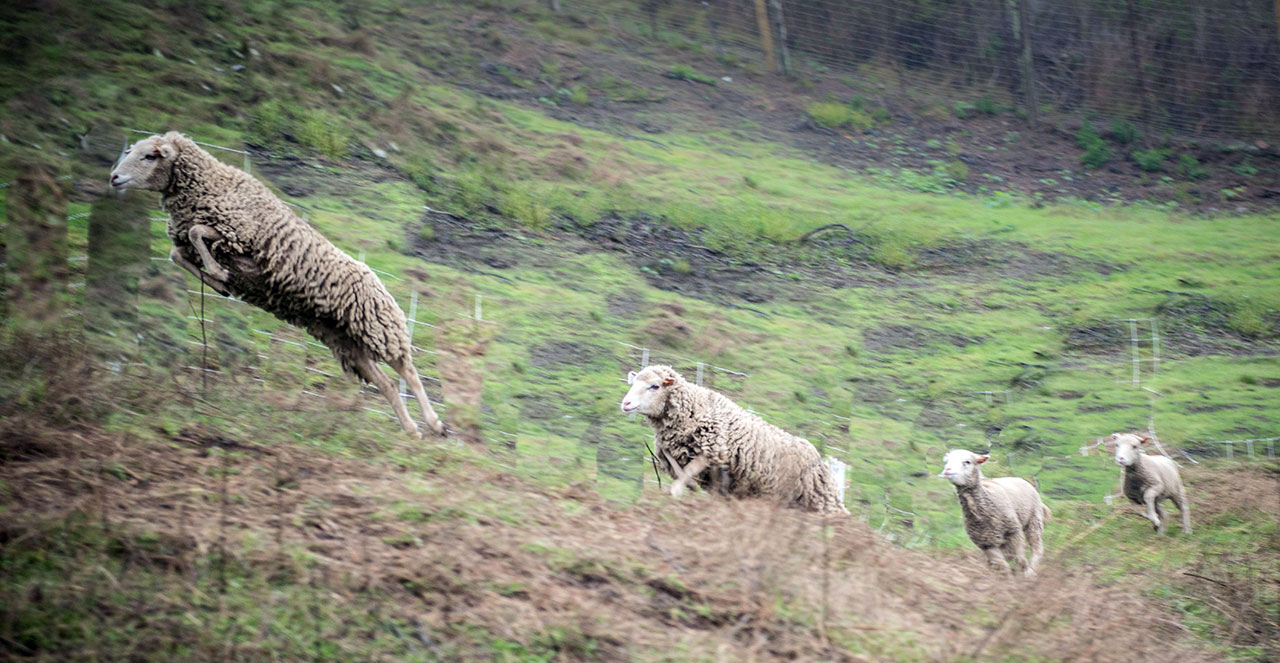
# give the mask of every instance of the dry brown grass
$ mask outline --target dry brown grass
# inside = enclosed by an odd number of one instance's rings
[[[415,624],[453,660],[493,660],[494,653],[476,632],[520,643],[555,635],[557,660],[855,661],[932,660],[1209,661],[1215,656],[1198,648],[1176,616],[1127,585],[1098,581],[1091,567],[1047,563],[1040,577],[1031,581],[991,575],[969,556],[931,554],[891,546],[858,520],[829,521],[760,501],[729,501],[698,493],[679,501],[651,492],[624,509],[603,501],[586,485],[552,488],[443,448],[421,447],[432,469],[416,474],[377,458],[376,442],[362,451],[373,459],[356,461],[293,445],[270,446],[199,423],[162,438],[106,432],[84,418],[67,426],[40,424],[37,418],[9,415],[0,426],[7,454],[0,468],[0,541],[7,550],[39,548],[68,555],[51,527],[80,518],[112,534],[105,576],[90,565],[62,586],[6,589],[0,616],[0,641],[17,615],[43,601],[90,601],[105,626],[155,622],[129,645],[136,660],[156,660],[182,640],[219,638],[183,622],[175,608],[210,610],[207,576],[220,572],[210,558],[250,574],[323,588],[333,605],[315,608],[317,616],[343,605],[404,624]],[[1222,595],[1223,609],[1248,630],[1250,597]],[[243,643],[236,657],[267,661],[272,654]],[[105,399],[93,380],[69,369],[67,378]],[[53,655],[82,660],[120,652],[75,650]],[[194,413],[208,407],[197,395],[184,395]],[[133,597],[124,607],[112,603],[113,591]]]

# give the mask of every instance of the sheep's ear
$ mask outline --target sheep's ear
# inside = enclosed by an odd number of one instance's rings
[[[166,142],[161,142],[155,149],[155,153],[166,159],[175,157],[177,151],[173,144]]]
[[[1146,444],[1151,442],[1152,438],[1148,435],[1142,435],[1139,442],[1141,444]]]
[[[670,386],[670,385],[674,384],[674,378],[668,377],[663,380],[662,384],[665,386]]]
[[[627,384],[633,384],[638,373],[632,371],[627,374]]]
[[[985,463],[989,460],[990,456],[989,454],[985,454],[977,456],[976,461],[979,464]]]

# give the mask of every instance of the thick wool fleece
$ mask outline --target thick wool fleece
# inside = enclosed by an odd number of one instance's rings
[[[972,542],[984,551],[990,548],[1005,548],[1010,538],[1021,532],[1029,539],[1039,539],[1049,512],[1034,487],[1024,479],[1013,477],[1003,477],[991,479],[983,479],[957,487],[957,493],[963,512],[966,531]]]
[[[251,175],[221,162],[182,135],[173,131],[164,138],[177,148],[169,187],[163,192],[163,206],[170,216],[168,233],[173,243],[192,263],[201,262],[187,235],[194,224],[210,226],[223,236],[208,247],[218,263],[228,268],[231,275],[227,282],[235,295],[291,324],[301,326],[330,348],[345,372],[369,380],[354,366],[360,355],[388,363],[411,357],[411,347],[404,314],[374,272],[330,243]]]
[[[827,513],[848,513],[839,498],[831,473],[812,444],[762,420],[715,391],[689,383],[670,367],[650,366],[660,370],[663,377],[672,378],[660,416],[645,416],[655,431],[655,451],[670,476],[678,476],[666,461],[663,451],[667,452],[683,467],[699,455],[705,455],[709,461],[708,469],[698,480],[705,489],[727,470],[730,493],[741,496],[770,496],[809,510]]]

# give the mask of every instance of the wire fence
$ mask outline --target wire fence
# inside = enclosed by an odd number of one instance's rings
[[[105,360],[112,371],[140,363],[155,348],[165,349],[180,359],[178,369],[203,379],[242,375],[261,386],[325,403],[349,381],[323,344],[237,299],[209,292],[194,277],[169,260],[163,245],[159,254],[153,250],[148,260],[155,274],[181,279],[185,310],[180,325],[139,334],[134,341],[135,354]],[[458,311],[457,296],[450,300],[453,311],[439,311],[439,301],[432,301],[436,323],[423,319],[420,290],[412,278],[372,266],[405,311],[415,354],[439,357],[439,352],[418,335],[419,327],[439,331],[445,320],[464,320],[472,324],[493,327],[495,335],[503,326],[503,308],[528,305],[479,290],[462,297],[469,305]],[[696,384],[713,388],[741,402],[750,373],[692,357],[604,336],[620,350],[619,366],[641,368],[654,363],[669,363]],[[804,426],[838,481],[842,496],[849,485],[849,463],[856,454],[849,425],[853,418],[830,413],[830,420],[812,419]],[[1118,380],[1146,390],[1153,400],[1158,394],[1142,384],[1150,380],[1159,364],[1160,335],[1155,319],[1132,319],[1116,321],[1129,333],[1125,341],[1131,374],[1127,380]],[[660,476],[647,475],[649,458],[624,448],[606,450],[601,447],[594,458],[573,457],[577,452],[560,451],[562,463],[596,465],[583,473],[628,481],[639,479],[640,485],[662,485]],[[1156,440],[1160,453],[1195,463],[1188,450],[1218,449],[1224,458],[1275,459],[1275,437],[1183,443],[1183,450],[1170,452]],[[521,428],[517,417],[502,417],[487,408],[482,412],[484,429],[493,442],[512,447],[533,442]],[[586,421],[574,428],[561,425],[547,430],[556,435],[581,439],[583,445],[599,444],[600,421]],[[435,407],[448,422],[441,375],[415,362]],[[396,419],[374,387],[360,387],[358,409],[391,420]],[[989,389],[965,392],[993,408],[1014,403],[1014,389]],[[1046,462],[1069,458],[1005,449],[1001,455],[1011,470],[1016,470],[1015,459],[1044,467]],[[888,491],[877,506],[886,516],[915,514],[894,505]],[[238,343],[230,329],[246,319],[248,343]],[[90,256],[72,256],[67,261],[75,270],[87,272]],[[548,389],[557,387],[552,379],[526,375],[523,379]],[[247,151],[203,144],[248,159]],[[166,244],[168,236],[152,227],[148,236]],[[401,379],[398,392],[403,401],[414,398]],[[1154,399],[1147,431],[1155,438]],[[169,223],[166,216],[150,216],[152,225]],[[1099,447],[1097,443],[1080,447],[1080,457]],[[85,281],[69,280],[69,287],[82,291]],[[747,408],[751,412],[776,421],[781,418]],[[69,219],[84,219],[90,212],[67,215]],[[290,202],[305,218],[305,207]],[[365,252],[361,248],[358,260],[365,262]]]
[[[632,38],[667,46],[712,50],[719,57],[753,62],[801,76],[830,69],[839,72],[864,95],[874,98],[888,91],[919,91],[968,104],[987,94],[1000,103],[1011,103],[1033,120],[1044,113],[1080,114],[1133,124],[1155,139],[1164,134],[1203,139],[1277,139],[1280,133],[1280,19],[1270,2],[1217,0],[1191,3],[1174,0],[1125,0],[1114,3],[1081,3],[1068,0],[905,0],[653,0],[601,3],[584,0],[563,0],[560,11],[610,25]]]

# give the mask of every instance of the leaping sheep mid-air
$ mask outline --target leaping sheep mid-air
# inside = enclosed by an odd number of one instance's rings
[[[161,192],[163,208],[169,213],[168,233],[173,243],[171,259],[221,294],[239,297],[289,323],[304,328],[329,348],[344,371],[374,385],[389,400],[406,432],[420,434],[390,378],[378,366],[379,361],[389,364],[408,384],[419,403],[426,423],[439,435],[445,430],[432,408],[412,361],[412,348],[403,311],[370,268],[339,250],[250,174],[221,162],[178,131],[147,137],[131,146],[111,173],[110,184],[116,188],[133,188]]]
[[[966,531],[970,539],[986,555],[989,566],[996,570],[1011,571],[1010,562],[1020,565],[1024,575],[1033,576],[1043,556],[1042,532],[1051,512],[1043,503],[1036,488],[1023,479],[1015,477],[984,479],[979,466],[989,459],[988,455],[955,448],[945,455],[942,476],[954,484],[963,513]],[[1025,559],[1028,546],[1030,550],[1030,560]]]
[[[816,448],[810,443],[762,420],[715,391],[688,382],[669,366],[652,365],[629,375],[630,389],[621,404],[622,412],[642,414],[655,431],[655,452],[658,461],[675,480],[670,492],[678,497],[691,480],[706,488],[722,477],[727,477],[727,485],[720,486],[735,495],[770,497],[808,510],[826,513],[848,513],[839,497],[833,476]]]

